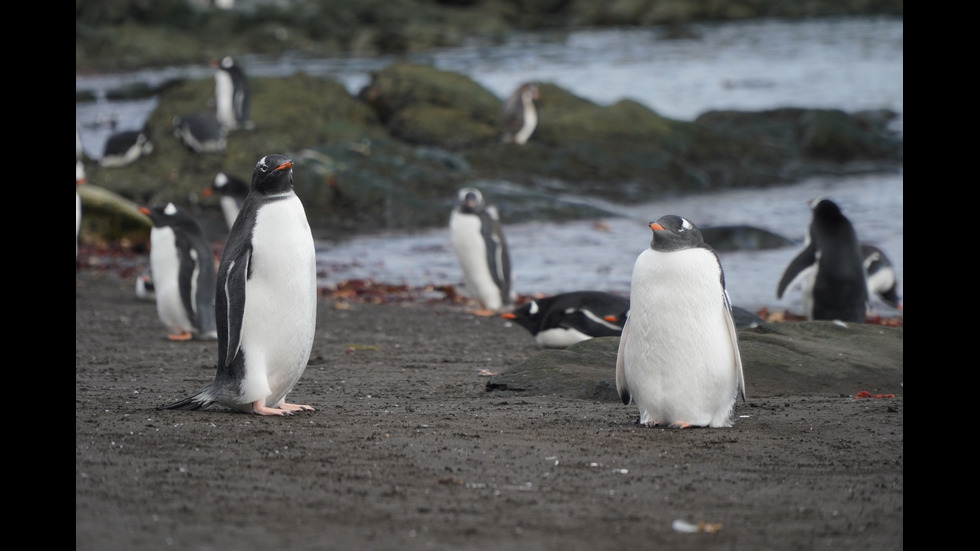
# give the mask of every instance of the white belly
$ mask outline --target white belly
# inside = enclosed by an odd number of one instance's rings
[[[160,228],[154,227],[151,231],[151,241],[150,262],[154,280],[156,301],[158,316],[167,329],[173,333],[179,333],[194,330],[193,325],[184,308],[180,293],[179,280],[179,264],[176,245],[175,234],[170,228]]]
[[[480,229],[481,223],[477,216],[453,212],[451,216],[450,227],[451,244],[456,253],[462,269],[466,291],[471,297],[481,302],[486,309],[499,310],[502,306],[503,302],[500,291],[488,269],[486,244],[483,240]]]
[[[623,348],[626,380],[634,401],[639,406],[642,423],[687,423],[703,426],[730,426],[729,417],[737,389],[735,349],[731,342],[717,270],[705,270],[708,251],[694,250],[661,253],[647,250],[637,260],[632,277],[629,328]],[[662,261],[670,254],[669,266]]]
[[[215,75],[216,86],[215,90],[216,116],[221,124],[226,128],[230,130],[235,129],[237,125],[237,121],[234,110],[233,97],[234,89],[231,77],[225,71],[218,71]]]
[[[243,322],[242,346],[246,360],[245,394],[249,401],[265,398],[267,406],[274,407],[283,402],[303,373],[309,360],[315,332],[317,295],[315,250],[311,232],[301,201],[294,195],[288,199],[269,204],[260,209],[253,238],[252,274],[246,285],[246,305]]]

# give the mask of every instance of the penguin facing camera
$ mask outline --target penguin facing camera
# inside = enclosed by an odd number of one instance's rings
[[[808,320],[833,320],[862,323],[866,321],[869,297],[863,255],[853,226],[837,204],[830,199],[820,198],[810,202],[812,217],[805,246],[791,261],[784,271],[777,287],[777,298],[781,299],[786,290],[800,283],[805,314]]]
[[[250,118],[251,96],[250,84],[243,68],[229,55],[218,61],[213,61],[212,66],[216,68],[215,77],[215,101],[217,120],[227,132],[238,129],[250,129],[255,126]]]
[[[253,172],[251,190],[228,236],[218,271],[216,306],[218,337],[218,362],[215,377],[203,390],[189,397],[163,406],[158,409],[196,410],[218,405],[240,412],[279,416],[314,410],[310,405],[289,403],[285,400],[304,372],[310,357],[315,333],[317,308],[316,254],[312,234],[304,208],[293,187],[293,162],[283,155],[269,154],[258,161]]]
[[[462,269],[465,289],[468,295],[479,303],[480,307],[475,313],[482,316],[493,315],[516,303],[516,292],[512,286],[511,267],[509,251],[501,226],[497,209],[485,202],[482,192],[476,188],[468,187],[459,190],[454,207],[451,212],[449,225],[451,244]]]
[[[215,262],[212,250],[198,221],[188,213],[171,203],[150,208],[141,207],[140,211],[150,217],[153,225],[150,236],[150,266],[153,276],[153,283],[158,315],[168,332],[168,339],[175,341],[183,341],[193,339],[212,340],[217,338],[215,315]]]
[[[530,332],[538,346],[544,348],[566,348],[571,345],[594,337],[613,336],[620,336],[629,311],[629,299],[615,294],[596,291],[575,291],[532,300],[510,312],[504,313],[500,317],[511,320]]]
[[[699,229],[687,219],[674,215],[667,215],[650,224],[653,236],[650,246],[638,255],[631,277],[630,312],[621,336],[616,363],[616,384],[618,393],[624,404],[635,403],[639,410],[639,423],[646,426],[663,426],[682,428],[697,426],[730,427],[734,421],[734,410],[738,396],[745,400],[745,386],[738,338],[725,285],[724,273],[717,254],[705,243]]]
[[[536,107],[534,102],[540,98],[540,91],[535,83],[523,83],[508,97],[503,106],[502,115],[504,130],[502,141],[516,143],[521,145],[525,144],[535,130],[538,123],[538,116]]]
[[[206,198],[216,193],[220,195],[220,204],[224,218],[229,229],[233,226],[234,222],[249,191],[249,185],[243,180],[232,175],[220,171],[215,177],[212,183],[206,188],[202,192]]]

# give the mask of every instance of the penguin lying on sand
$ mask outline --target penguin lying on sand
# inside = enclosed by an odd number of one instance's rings
[[[452,246],[462,267],[466,292],[481,305],[477,315],[492,315],[516,302],[516,291],[512,288],[510,257],[507,244],[503,234],[496,208],[486,204],[481,191],[475,188],[464,188],[459,191],[456,203],[451,213],[449,227]]]
[[[649,426],[662,425],[681,428],[693,426],[728,427],[734,423],[734,408],[738,395],[745,399],[744,377],[737,334],[725,285],[723,270],[716,254],[704,241],[696,225],[681,217],[669,214],[650,224],[653,234],[651,245],[638,256],[632,272],[629,316],[622,332],[616,365],[616,383],[618,392],[624,404],[636,403],[640,414],[639,423]]]
[[[150,260],[158,315],[168,331],[170,340],[217,339],[215,320],[215,264],[212,250],[198,221],[172,203],[151,208],[143,207],[139,210],[152,219]]]
[[[865,271],[864,260],[854,228],[837,204],[827,198],[810,202],[812,216],[805,248],[794,257],[783,273],[777,288],[777,298],[781,298],[786,290],[799,282],[802,288],[802,296],[805,313],[808,320],[835,320],[865,323],[869,297]]]
[[[629,310],[629,298],[600,291],[576,291],[533,300],[507,313],[502,314],[503,318],[512,320],[529,331],[539,346],[546,348],[565,348],[581,341],[596,337],[620,335]]]
[[[254,169],[250,192],[228,236],[218,272],[216,307],[218,330],[218,367],[213,381],[197,394],[159,408],[193,410],[219,405],[238,411],[263,415],[286,415],[305,410],[314,410],[312,406],[289,403],[285,400],[304,372],[310,357],[315,333],[317,304],[316,257],[313,238],[303,204],[293,189],[293,162],[284,155],[263,156]]]

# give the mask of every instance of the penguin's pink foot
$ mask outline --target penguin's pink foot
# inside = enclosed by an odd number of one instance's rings
[[[684,422],[675,422],[671,424],[670,423],[669,428],[677,429],[681,429],[695,427],[692,424]]]
[[[314,407],[307,405],[302,405],[283,403],[278,407],[271,407],[265,406],[263,400],[259,400],[253,403],[252,412],[257,415],[280,416],[290,415],[299,411],[314,411]]]
[[[469,312],[475,316],[484,317],[489,317],[497,315],[497,311],[486,309],[479,309],[477,310],[470,310]]]
[[[168,334],[168,339],[172,341],[184,341],[191,340],[192,336],[191,332],[186,332]]]

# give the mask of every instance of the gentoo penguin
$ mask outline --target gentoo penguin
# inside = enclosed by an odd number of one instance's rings
[[[615,294],[596,291],[576,291],[535,299],[511,311],[500,315],[506,319],[510,319],[530,332],[539,347],[548,348],[565,348],[574,344],[594,337],[609,336],[620,336],[629,310],[629,299]]]
[[[793,258],[783,273],[777,288],[777,298],[781,298],[786,290],[799,282],[802,288],[802,299],[807,320],[835,320],[865,323],[868,306],[868,288],[865,274],[864,261],[854,228],[835,202],[822,198],[810,202],[812,216],[805,248]]]
[[[217,193],[220,195],[220,204],[224,217],[230,230],[249,191],[249,186],[245,181],[232,175],[227,174],[223,172],[219,172],[210,186],[204,189],[203,195],[207,197]]]
[[[638,255],[631,278],[630,313],[621,336],[616,365],[616,383],[618,392],[624,404],[635,402],[640,412],[640,423],[647,426],[660,425],[683,428],[691,426],[730,427],[734,420],[734,406],[739,395],[745,400],[743,373],[738,338],[726,289],[723,270],[716,254],[704,241],[699,229],[687,219],[674,215],[667,215],[650,224],[653,234],[650,247]]]
[[[869,243],[862,243],[860,246],[863,258],[869,297],[876,296],[890,307],[902,310],[902,305],[897,290],[897,277],[894,267],[889,259],[881,249]]]
[[[152,273],[151,268],[147,267],[142,270],[137,276],[135,286],[135,294],[138,299],[148,301],[155,301],[155,292],[153,284]]]
[[[451,244],[461,265],[466,292],[481,305],[476,314],[485,316],[492,315],[516,302],[516,292],[512,287],[510,258],[506,241],[503,234],[496,208],[485,203],[482,193],[479,189],[467,187],[459,190],[456,202],[452,210],[449,224]]]
[[[215,61],[211,64],[216,67],[215,78],[215,98],[217,119],[227,132],[241,128],[249,129],[253,126],[249,113],[250,109],[251,95],[250,85],[243,69],[232,57],[226,56],[220,62]]]
[[[150,154],[154,150],[149,130],[145,128],[141,130],[133,130],[117,132],[108,137],[104,146],[103,154],[99,162],[101,167],[121,167],[130,165],[142,157]]]
[[[538,122],[538,117],[534,102],[541,97],[537,85],[532,83],[523,83],[507,99],[503,107],[502,116],[504,126],[503,141],[516,143],[521,145],[525,144],[535,129]]]
[[[152,271],[158,316],[169,332],[168,338],[175,341],[195,338],[208,340],[217,338],[215,315],[215,266],[214,255],[201,226],[195,218],[172,203],[151,208],[141,207],[140,211],[149,216],[153,224],[150,236],[150,267]]]
[[[186,148],[196,153],[224,153],[226,149],[226,131],[213,115],[205,114],[192,114],[182,117],[173,117],[172,122],[174,134]]]
[[[216,304],[218,323],[218,364],[214,380],[199,393],[160,408],[194,410],[219,405],[238,411],[263,415],[284,415],[303,410],[313,410],[312,406],[287,403],[286,398],[304,372],[310,356],[315,333],[317,304],[316,257],[313,238],[303,205],[293,188],[292,161],[283,155],[269,154],[258,162],[253,173],[251,190],[228,236],[219,268]]]
[[[81,221],[82,219],[82,201],[77,189],[78,185],[83,185],[86,181],[86,175],[83,162],[79,158],[76,161],[76,241],[76,260],[77,260]]]

